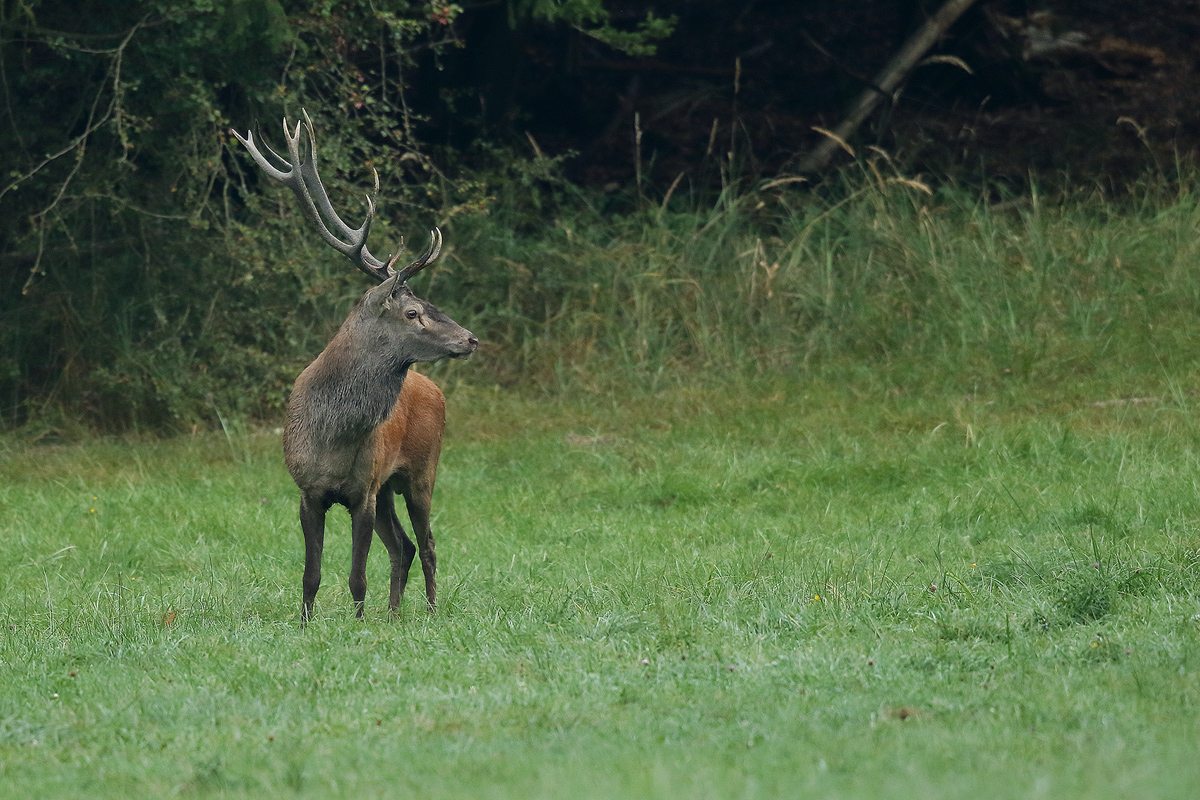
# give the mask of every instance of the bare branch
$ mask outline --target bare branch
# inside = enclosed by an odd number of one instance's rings
[[[910,36],[901,49],[878,75],[870,88],[864,91],[855,102],[850,112],[840,125],[836,128],[801,161],[800,171],[817,171],[823,169],[840,146],[839,141],[844,142],[875,109],[884,97],[894,97],[896,91],[915,65],[957,19],[973,4],[974,0],[947,0],[944,5],[915,32]]]
[[[0,190],[0,198],[56,159],[72,151],[76,153],[75,163],[49,204],[40,211],[29,216],[30,222],[37,231],[39,241],[38,252],[22,290],[22,294],[27,294],[34,280],[39,273],[44,251],[47,217],[55,210],[82,166],[86,151],[88,138],[105,123],[118,110],[121,96],[120,75],[124,50],[145,21],[144,19],[129,30],[119,46],[113,51],[114,57],[109,73],[112,77],[112,98],[102,116],[96,120],[96,113],[108,81],[102,84],[93,100],[84,132],[67,147],[55,154],[46,158],[43,162],[24,175]]]
[[[47,156],[37,165],[12,181],[0,191],[0,199],[55,160],[77,149],[85,148],[87,139],[109,120],[117,106],[120,95],[119,87],[121,63],[124,51],[134,34],[144,25],[141,21],[128,31],[120,45],[111,51],[103,51],[114,56],[109,72],[112,76],[113,98],[105,112],[98,120],[94,117],[101,97],[109,84],[107,78],[98,91],[91,108],[87,125],[82,133],[60,150]],[[71,172],[72,177],[79,167]]]

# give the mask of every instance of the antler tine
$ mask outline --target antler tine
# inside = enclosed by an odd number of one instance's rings
[[[338,230],[339,234],[350,242],[351,248],[350,252],[343,251],[359,269],[381,282],[388,277],[385,264],[367,250],[366,242],[376,209],[374,198],[379,189],[378,173],[374,170],[374,192],[366,197],[368,209],[365,220],[358,229],[352,229],[341,218],[333,208],[319,175],[314,129],[306,110],[302,109],[303,121],[297,120],[295,139],[300,173],[309,196],[326,220],[330,221]],[[309,145],[309,158],[303,162],[298,159],[299,139],[302,124],[308,135]]]
[[[231,129],[232,134],[247,147],[256,163],[272,178],[288,186],[300,201],[302,211],[329,245],[349,258],[359,269],[380,282],[388,278],[387,266],[367,250],[366,241],[375,213],[375,204],[372,196],[366,196],[368,209],[364,223],[357,229],[351,229],[334,211],[316,169],[316,148],[311,123],[306,112],[304,121],[297,121],[294,132],[290,129],[285,117],[283,124],[288,153],[286,159],[264,144],[273,157],[288,165],[288,171],[279,170],[260,152],[253,139],[252,130],[244,137]],[[310,158],[302,162],[299,145],[302,130],[308,130]],[[326,223],[326,219],[337,229],[338,234],[332,233]],[[375,179],[375,192],[379,186],[377,173]],[[343,242],[338,233],[347,240]]]
[[[362,271],[381,282],[387,277],[381,273],[382,264],[366,250],[365,244],[374,216],[375,206],[372,197],[367,197],[368,210],[363,224],[357,229],[351,229],[333,211],[322,183],[314,167],[311,179],[305,174],[314,163],[302,161],[299,151],[299,146],[303,123],[297,120],[294,134],[289,132],[285,118],[284,126],[291,169],[287,183],[301,201],[303,211],[325,240],[336,250],[349,258]],[[349,242],[344,242],[327,227],[311,190],[322,200],[321,208]]]
[[[431,232],[431,243],[428,249],[416,260],[400,271],[397,283],[402,283],[434,261],[440,253],[442,242],[442,235],[439,228],[435,226]],[[399,258],[399,253],[391,259],[388,265],[390,269]]]
[[[289,164],[287,158],[285,158],[279,154],[268,144],[267,145],[264,139],[263,148],[270,157],[275,158],[276,163],[283,164],[284,167],[289,167],[293,164]],[[238,136],[238,132],[233,131],[234,136]],[[240,135],[238,138],[241,139]]]
[[[443,241],[442,233],[436,225],[431,232],[431,244],[428,250],[417,261],[410,265],[410,268],[422,269],[427,265],[435,261],[439,256]]]
[[[267,159],[262,155],[254,141],[253,131],[248,131],[245,138],[234,129],[230,129],[230,133],[246,147],[257,164],[273,179],[286,183],[291,172],[284,172],[278,169]],[[278,155],[271,151],[277,158]],[[281,161],[285,159],[279,157]]]
[[[355,229],[350,228],[340,217],[333,208],[319,176],[315,133],[310,119],[305,109],[303,123],[308,134],[309,146],[308,159],[301,166],[301,171],[308,189],[320,211],[337,227],[340,235],[347,239],[353,239],[356,233]],[[373,196],[378,192],[379,187],[378,176],[376,171]],[[383,266],[382,262],[377,266]]]

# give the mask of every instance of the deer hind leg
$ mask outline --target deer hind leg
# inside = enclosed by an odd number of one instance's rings
[[[328,506],[320,500],[302,494],[300,509],[300,518],[305,544],[305,564],[302,582],[303,596],[301,614],[302,621],[306,623],[311,619],[315,599],[321,580],[321,564],[323,548],[325,517]]]
[[[424,575],[427,601],[431,611],[435,609],[436,587],[435,575],[436,569],[435,541],[430,528],[430,517],[433,483],[414,483],[404,495],[408,513],[417,542],[417,547]]]
[[[376,514],[375,529],[388,551],[391,563],[391,572],[389,602],[389,609],[393,614],[397,611],[405,589],[411,565],[417,549],[405,532],[396,513],[393,487],[386,485],[378,492],[376,500]]]
[[[361,619],[364,614],[364,606],[366,590],[366,563],[372,538],[376,515],[376,495],[368,495],[359,505],[351,509],[352,539],[351,565],[349,579],[349,589],[356,608],[356,617]]]

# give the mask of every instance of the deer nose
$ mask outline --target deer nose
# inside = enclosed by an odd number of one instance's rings
[[[478,340],[476,336],[472,335],[468,335],[468,343],[472,348],[476,348],[478,344]]]

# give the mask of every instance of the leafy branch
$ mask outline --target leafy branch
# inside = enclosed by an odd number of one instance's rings
[[[563,22],[582,33],[630,56],[639,57],[653,56],[656,52],[657,42],[670,36],[673,32],[677,23],[677,17],[656,17],[652,11],[647,12],[646,18],[637,24],[634,31],[623,30],[612,25],[610,12],[602,5],[601,0],[509,0],[509,23],[515,26],[518,19],[523,17],[548,22]]]

